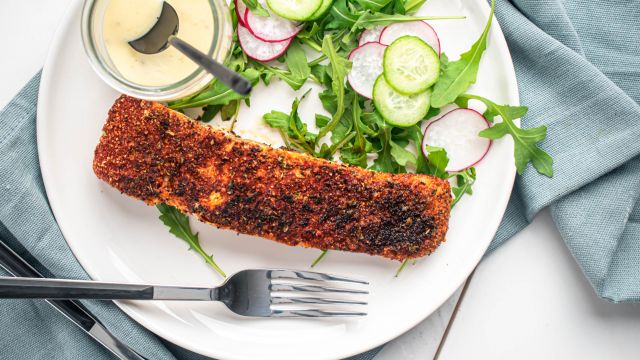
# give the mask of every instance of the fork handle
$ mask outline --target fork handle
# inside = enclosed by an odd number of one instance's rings
[[[120,284],[104,283],[89,281],[49,279],[29,278],[16,278],[0,277],[0,298],[9,299],[53,299],[57,300],[82,299],[123,300],[148,300],[153,299],[154,294],[154,290],[153,286],[142,285]]]
[[[161,286],[126,284],[111,283],[77,280],[26,278],[0,277],[0,299],[38,299],[61,300],[95,299],[104,300],[175,300],[210,301],[219,299],[219,292],[218,288],[179,287],[175,286]]]

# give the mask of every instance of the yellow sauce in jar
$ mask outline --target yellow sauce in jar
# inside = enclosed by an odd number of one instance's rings
[[[136,39],[147,33],[156,22],[161,12],[163,0],[111,0],[108,5],[104,17],[103,29],[105,46],[113,64],[123,77],[129,81],[144,86],[165,86],[176,83],[184,79],[197,70],[198,66],[174,48],[170,47],[160,53],[151,55],[139,53],[130,46],[128,42]],[[165,0],[176,10],[179,20],[179,29],[177,36],[205,53],[209,53],[214,35],[214,20],[209,0]]]

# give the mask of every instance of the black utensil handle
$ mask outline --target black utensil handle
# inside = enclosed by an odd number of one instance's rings
[[[16,276],[22,277],[43,278],[44,276],[23,260],[10,248],[0,239],[0,266],[4,267],[9,272]]]
[[[193,61],[215,76],[219,80],[236,92],[244,96],[248,95],[252,89],[251,83],[246,79],[240,75],[232,71],[184,41],[175,36],[170,36],[168,41],[171,45]]]
[[[52,306],[80,328],[86,332],[100,343],[108,350],[112,352],[118,359],[127,360],[146,360],[144,358],[113,335],[97,320],[92,315],[83,305],[74,301],[66,300],[47,300]],[[43,278],[45,277],[26,261],[5,244],[5,239],[0,238],[0,265],[10,273],[16,276],[36,278]],[[43,267],[36,259],[32,259],[40,266]]]
[[[66,280],[50,279],[24,278],[14,278],[0,277],[0,298],[11,299],[88,299],[115,300],[146,300],[153,299],[154,286],[104,283],[89,281]]]
[[[4,268],[10,273],[18,277],[41,278],[45,277],[24,260],[10,248],[0,238],[0,267]],[[68,301],[52,301],[51,305],[55,307],[61,312],[75,323],[86,331],[89,331],[97,322],[78,304]]]

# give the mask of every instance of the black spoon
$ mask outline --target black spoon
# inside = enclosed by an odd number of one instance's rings
[[[252,89],[251,83],[246,79],[240,75],[232,71],[176,36],[179,26],[179,19],[175,10],[172,6],[165,1],[163,5],[161,13],[156,23],[146,34],[139,38],[129,42],[129,45],[139,52],[145,54],[156,54],[166,49],[171,45],[193,61],[212,74],[223,83],[236,92],[242,95],[248,95]]]

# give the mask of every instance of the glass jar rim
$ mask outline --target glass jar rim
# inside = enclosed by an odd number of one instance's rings
[[[81,31],[84,50],[90,61],[91,66],[103,81],[119,92],[142,99],[160,101],[169,101],[192,94],[208,85],[213,80],[213,76],[200,67],[195,70],[185,78],[177,82],[162,86],[146,86],[134,83],[122,77],[110,66],[106,62],[105,58],[97,48],[97,41],[92,24],[96,15],[96,4],[99,0],[86,0],[83,5],[81,23]],[[224,60],[230,51],[231,41],[226,41],[226,35],[231,32],[231,20],[227,4],[222,0],[207,0],[211,8],[212,16],[219,21],[214,22],[214,32],[209,50],[207,54],[219,60]]]

